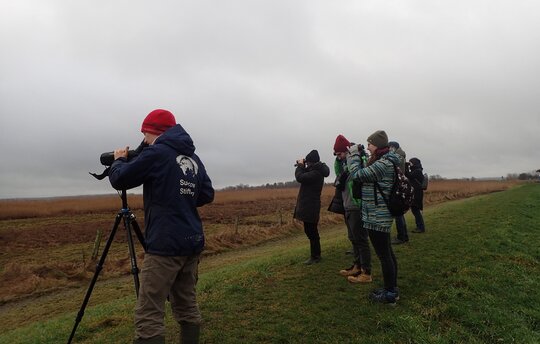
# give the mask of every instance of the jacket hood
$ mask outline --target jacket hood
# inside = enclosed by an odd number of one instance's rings
[[[411,158],[410,161],[411,165],[411,169],[418,169],[423,170],[421,162],[418,158]]]
[[[324,177],[328,177],[330,173],[330,170],[328,166],[324,163],[319,161],[319,162],[314,163],[311,167],[308,168],[308,170],[318,170]]]
[[[399,167],[401,161],[399,155],[394,152],[391,151],[389,152],[382,157],[390,161],[395,164],[395,165]]]
[[[420,164],[416,165],[411,165],[411,170],[421,170],[422,172],[423,168],[421,164]]]
[[[175,126],[169,129],[156,139],[155,144],[164,144],[169,146],[176,150],[177,153],[189,156],[193,155],[195,151],[195,147],[192,140],[190,136],[184,129],[180,124],[176,124]]]

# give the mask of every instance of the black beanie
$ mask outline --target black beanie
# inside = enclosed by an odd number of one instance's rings
[[[394,141],[391,141],[387,144],[391,147],[393,147],[397,149],[401,147],[400,146],[398,142]]]
[[[317,150],[313,150],[306,156],[305,161],[308,162],[315,163],[320,161],[320,158]]]

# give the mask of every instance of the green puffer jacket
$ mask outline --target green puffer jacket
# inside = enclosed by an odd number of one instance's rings
[[[389,152],[369,166],[360,169],[360,156],[356,155],[349,156],[347,160],[348,167],[352,177],[362,182],[362,219],[364,223],[364,227],[371,230],[386,232],[390,232],[393,221],[393,217],[390,213],[386,204],[381,194],[375,187],[375,182],[377,182],[386,199],[388,199],[394,182],[395,175],[393,163],[399,165],[400,159],[398,155],[393,152]]]
[[[347,206],[345,203],[344,206],[346,208],[352,208],[361,209],[361,199],[353,197],[353,179],[349,173],[349,175],[346,180],[345,186],[344,186],[347,191],[349,200],[350,199],[351,204]],[[336,182],[344,172],[348,173],[347,161],[342,161],[336,158],[334,164],[334,169],[336,176]],[[364,159],[363,164],[365,167],[366,161],[365,156]],[[346,203],[345,197],[343,197],[343,202]]]

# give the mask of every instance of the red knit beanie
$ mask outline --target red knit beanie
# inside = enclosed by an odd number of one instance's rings
[[[343,152],[347,152],[350,145],[350,142],[341,134],[337,136],[334,146],[334,153]]]
[[[151,134],[160,135],[168,129],[176,125],[176,121],[174,115],[170,112],[166,110],[160,109],[156,109],[149,113],[144,120],[141,128],[141,132],[145,133],[146,132]]]

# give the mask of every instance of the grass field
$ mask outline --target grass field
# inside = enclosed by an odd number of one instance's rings
[[[349,284],[336,272],[350,263],[350,258],[343,253],[349,246],[343,224],[328,224],[321,228],[323,263],[307,267],[302,264],[308,253],[308,243],[301,232],[257,246],[203,258],[200,266],[199,301],[204,320],[203,342],[208,343],[540,343],[540,329],[540,184],[527,184],[510,190],[431,206],[425,212],[427,234],[411,235],[411,243],[395,247],[399,265],[399,282],[401,299],[395,307],[369,303],[367,292],[383,283],[378,261],[374,256],[374,284],[361,286]],[[0,305],[0,343],[66,343],[87,287],[71,287],[33,299]],[[132,317],[135,297],[131,277],[122,276],[98,282],[76,335],[74,343],[131,343],[133,330]],[[177,329],[168,313],[167,320],[169,342],[174,342]]]
[[[93,274],[97,260],[97,243],[104,243],[110,231],[120,204],[119,196],[83,196],[45,199],[0,200],[0,305],[42,295],[54,293],[58,290],[86,285]],[[301,224],[291,220],[299,188],[273,189],[253,189],[218,191],[214,202],[199,209],[206,233],[205,256],[262,244],[268,241],[293,235],[302,230]],[[517,185],[512,181],[489,181],[440,180],[432,182],[424,198],[426,206],[457,199],[504,190]],[[130,261],[126,251],[126,234],[122,227],[116,236],[101,277],[107,279],[128,275],[130,270]],[[342,216],[325,211],[334,193],[332,185],[323,188],[320,227],[327,228],[343,222]],[[143,230],[144,214],[142,210],[142,200],[140,195],[130,195],[128,199],[131,208]],[[137,257],[143,259],[143,251],[136,242]],[[101,241],[97,240],[98,234],[102,234]]]

